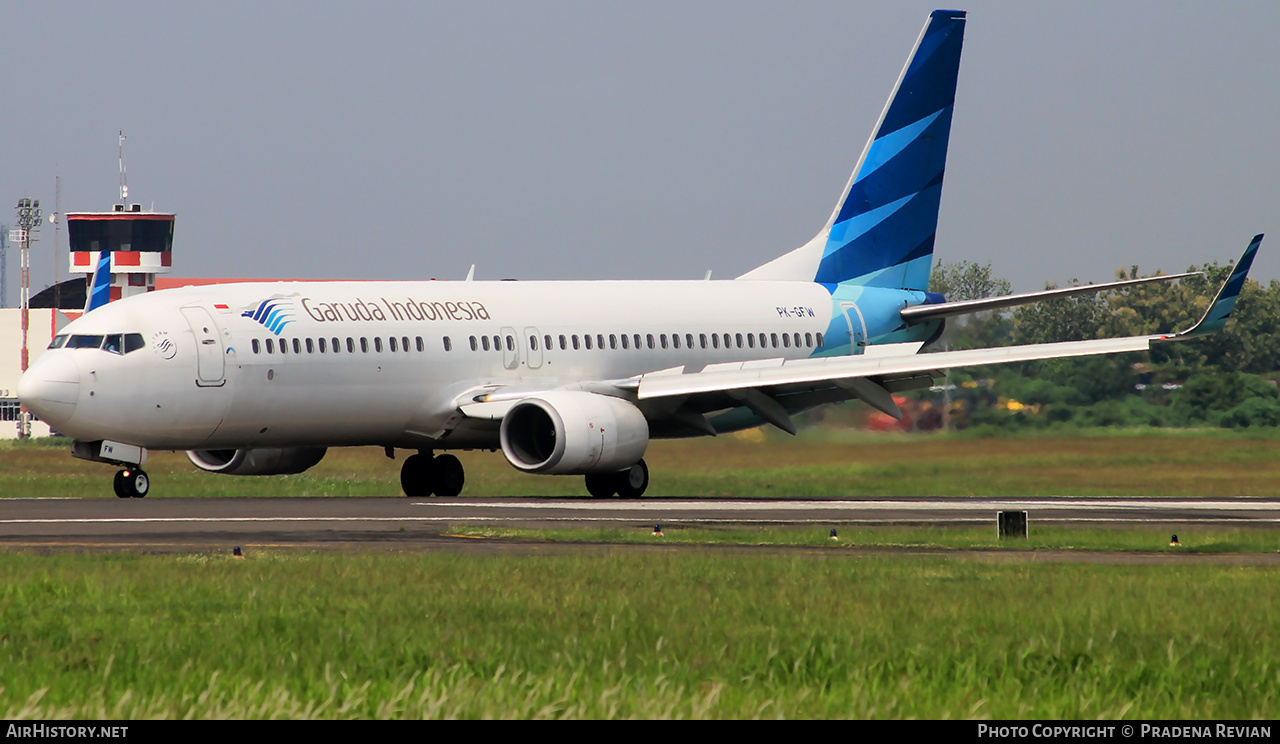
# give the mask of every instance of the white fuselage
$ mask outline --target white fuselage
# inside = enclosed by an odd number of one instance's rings
[[[498,447],[497,424],[458,413],[459,395],[492,387],[541,389],[590,381],[623,379],[660,370],[696,372],[710,364],[811,356],[823,352],[818,338],[832,336],[833,320],[857,314],[833,304],[831,293],[816,283],[723,281],[433,282],[327,282],[234,284],[162,291],[106,305],[69,325],[59,334],[87,346],[93,337],[140,333],[144,346],[122,354],[99,348],[50,348],[35,361],[23,400],[39,401],[37,413],[64,434],[80,440],[112,440],[148,448],[183,449],[366,445],[426,448]],[[838,343],[850,344],[847,328]]]

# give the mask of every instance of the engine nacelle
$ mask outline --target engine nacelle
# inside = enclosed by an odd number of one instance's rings
[[[553,474],[578,474],[616,472],[634,465],[643,457],[649,438],[647,422],[641,412],[629,402],[618,398],[580,391],[553,391],[519,401],[502,419],[500,435],[502,449],[508,461],[516,468],[527,472]]]
[[[232,475],[280,475],[301,473],[321,461],[327,450],[322,447],[291,447],[224,450],[190,450],[186,453],[189,459],[196,467],[209,472]]]

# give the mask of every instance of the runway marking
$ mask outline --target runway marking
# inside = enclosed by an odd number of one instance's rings
[[[0,524],[154,524],[199,523],[346,522],[406,522],[431,523],[534,521],[545,522],[611,522],[640,520],[640,517],[622,517],[490,516],[444,516],[438,517],[242,517],[224,518],[202,517],[138,518],[3,519]],[[969,523],[992,524],[993,518],[969,517],[942,517],[926,515],[906,515],[877,519],[833,517],[829,518],[792,518],[782,517],[762,521],[790,524],[827,524],[831,523],[866,524],[945,521],[951,523]],[[1142,523],[1163,522],[1187,522],[1185,517],[1155,515],[1143,517],[1055,517],[1053,522],[1103,522],[1107,523],[1130,522]],[[1244,524],[1280,523],[1280,518],[1213,517],[1193,519],[1198,523],[1214,522]],[[686,517],[667,520],[676,523],[717,523],[740,524],[744,519],[729,517]]]
[[[1142,508],[1218,510],[1226,509],[1266,511],[1280,511],[1280,502],[1272,501],[1237,502],[1233,501],[1193,501],[1135,500],[1113,501],[1076,499],[1070,500],[1038,501],[1031,500],[901,501],[878,500],[870,501],[741,501],[719,502],[693,501],[575,501],[553,502],[471,502],[435,501],[428,503],[414,502],[414,506],[465,508],[555,509],[603,511],[722,510],[739,511],[802,510],[832,510],[847,509],[870,510],[939,510],[972,511],[998,509],[1066,510],[1083,508],[1098,509],[1125,509]]]

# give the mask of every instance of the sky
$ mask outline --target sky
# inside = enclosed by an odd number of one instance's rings
[[[175,276],[364,279],[461,279],[475,263],[477,279],[641,279],[735,277],[809,240],[827,220],[933,4],[914,2],[608,2],[243,2],[220,2],[20,3],[5,8],[1,191],[0,222],[12,224],[17,198],[32,195],[53,212],[58,175],[64,211],[110,209],[118,190],[117,132],[124,129],[130,200],[176,214]],[[1020,292],[1070,280],[1106,281],[1122,266],[1174,272],[1202,262],[1235,260],[1255,233],[1269,231],[1252,276],[1280,280],[1280,44],[1280,2],[969,2],[959,7],[969,11],[935,253],[937,261],[989,263]],[[46,222],[33,256],[33,292],[53,282],[54,229]],[[8,304],[17,304],[18,251],[10,249]]]

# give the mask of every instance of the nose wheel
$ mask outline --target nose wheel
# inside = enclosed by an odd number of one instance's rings
[[[442,455],[435,458],[425,452],[407,457],[402,466],[401,477],[402,489],[407,497],[420,498],[432,496],[452,497],[460,494],[465,484],[465,473],[461,462],[454,455]]]
[[[113,481],[113,490],[118,498],[143,498],[149,493],[149,477],[142,469],[131,468],[117,472]]]

